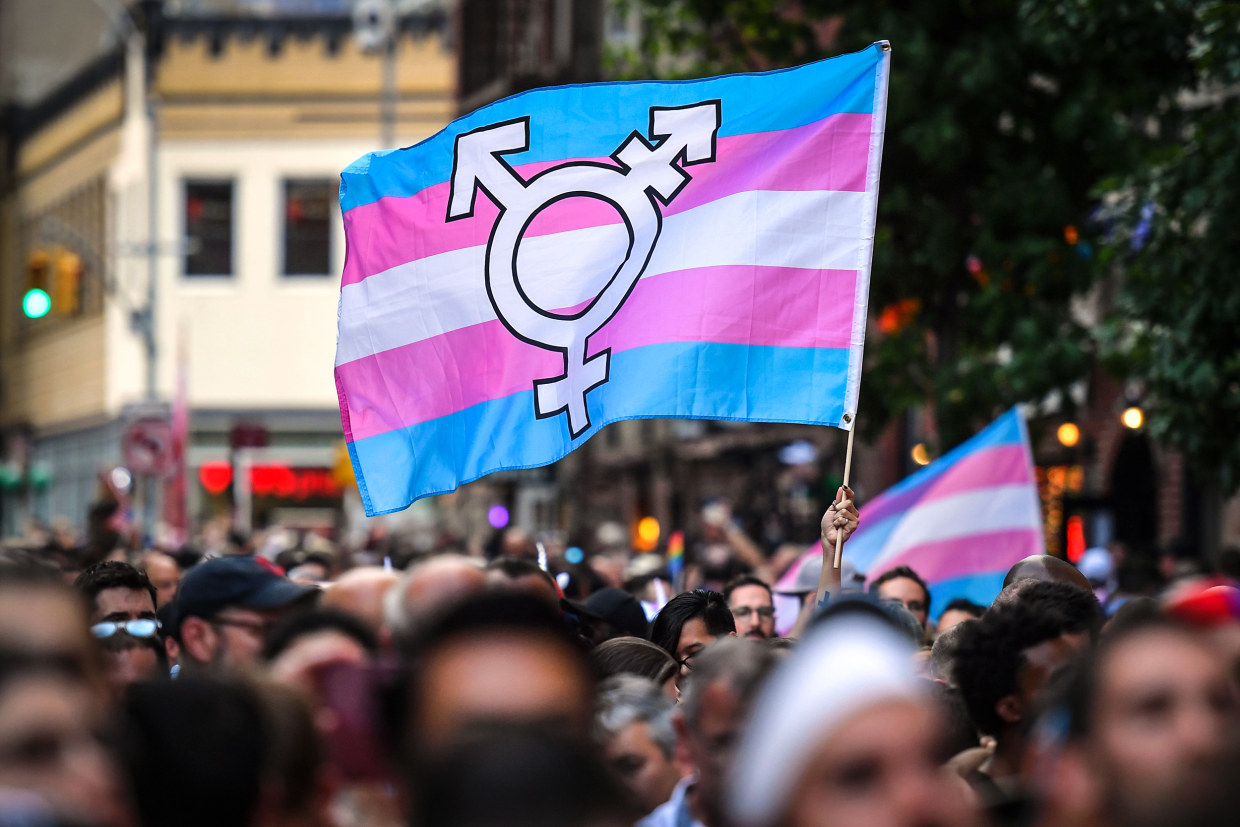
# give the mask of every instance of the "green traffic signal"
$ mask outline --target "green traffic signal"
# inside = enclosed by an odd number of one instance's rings
[[[47,315],[51,307],[51,302],[48,292],[38,288],[34,288],[27,291],[23,297],[22,308],[25,316],[31,319],[36,319]]]

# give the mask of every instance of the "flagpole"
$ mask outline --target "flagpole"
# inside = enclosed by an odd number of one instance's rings
[[[832,585],[841,582],[838,572],[841,562],[841,554],[843,531],[843,527],[836,527],[836,535],[834,565],[829,567],[826,560],[827,550],[824,542],[819,582],[816,597],[816,605],[820,607],[831,589]],[[847,489],[849,483],[855,426],[854,417],[844,413],[844,420],[845,424],[851,425],[847,441],[845,465],[843,480],[843,487]]]
[[[855,421],[853,427],[849,429],[846,451],[845,467],[843,477],[843,487],[848,488],[850,479],[851,463],[853,451],[853,443],[855,431]],[[834,568],[839,569],[841,565],[841,556],[843,532],[842,527],[837,528],[834,556]]]

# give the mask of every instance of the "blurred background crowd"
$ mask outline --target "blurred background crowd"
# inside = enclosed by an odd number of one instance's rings
[[[289,549],[234,535],[210,551],[112,548],[102,559],[54,548],[8,548],[0,561],[0,824],[81,827],[189,825],[761,825],[1201,825],[1231,823],[1240,762],[1240,594],[1235,574],[1185,572],[1138,592],[1125,591],[1092,564],[1092,577],[1060,558],[1037,554],[1014,565],[989,608],[960,598],[938,607],[917,571],[900,566],[869,583],[828,565],[818,601],[818,573],[786,594],[772,591],[784,562],[736,533],[690,549],[680,574],[663,557],[614,547],[578,563],[516,529],[481,556],[449,549],[400,559],[365,551],[347,555],[322,539]],[[849,537],[864,517],[843,487],[820,521],[823,546]]]

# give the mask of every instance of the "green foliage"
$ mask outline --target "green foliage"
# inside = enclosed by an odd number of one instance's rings
[[[1184,137],[1152,152],[1132,174],[1104,184],[1109,235],[1103,257],[1124,273],[1115,309],[1100,337],[1113,368],[1143,380],[1148,391],[1147,420],[1153,435],[1182,452],[1202,486],[1227,494],[1240,488],[1240,233],[1240,46],[1240,2],[1200,3],[1192,53],[1199,80],[1174,114]]]
[[[931,405],[945,446],[958,442],[1015,402],[1037,400],[1087,375],[1097,357],[1093,332],[1074,320],[1070,302],[1091,290],[1109,261],[1093,253],[1101,240],[1089,217],[1097,208],[1099,182],[1127,178],[1180,127],[1170,104],[1179,90],[1193,86],[1203,58],[1189,52],[1200,23],[1194,0],[933,0],[881,0],[866,4],[813,0],[792,4],[763,0],[641,0],[645,34],[638,52],[626,56],[623,74],[692,76],[783,67],[863,48],[875,40],[890,39],[893,53],[871,301],[875,316],[892,304],[913,302],[921,309],[900,328],[870,332],[860,408],[862,428],[872,433],[912,406]]]

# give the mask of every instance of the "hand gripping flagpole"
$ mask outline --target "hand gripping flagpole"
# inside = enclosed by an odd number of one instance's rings
[[[841,559],[843,536],[843,527],[836,527],[836,535],[833,565],[828,568],[826,558],[826,548],[823,549],[823,557],[816,599],[816,603],[820,606],[829,592],[829,586],[834,582],[839,582],[838,570],[841,564]],[[846,449],[845,467],[843,477],[843,488],[848,488],[850,477],[854,438],[856,427],[855,418],[846,413],[844,417],[845,423],[850,425]]]
[[[855,423],[853,423],[853,427],[849,429],[846,451],[845,469],[843,476],[843,487],[847,489],[849,485],[855,428]],[[834,562],[833,567],[838,570],[841,565],[841,555],[842,549],[843,527],[837,528],[834,555]]]

